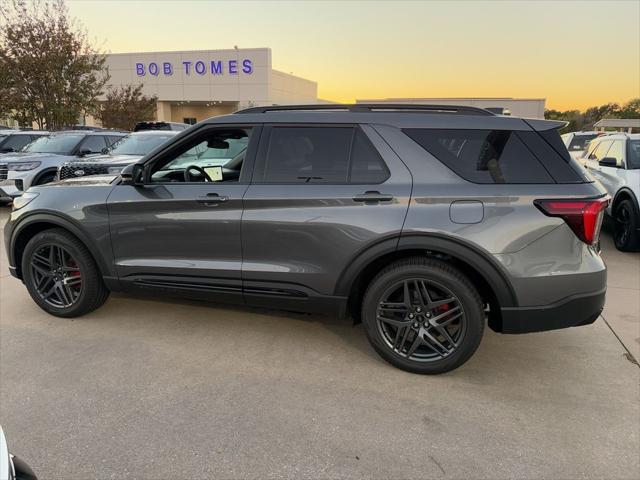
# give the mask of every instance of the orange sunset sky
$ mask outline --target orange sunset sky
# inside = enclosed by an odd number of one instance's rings
[[[69,12],[86,27],[91,38],[108,52],[195,50],[240,47],[272,47],[274,68],[317,81],[321,98],[350,103],[357,98],[409,97],[545,97],[548,109],[584,108],[609,102],[624,102],[640,95],[640,0],[608,1],[296,1],[162,1],[68,0]]]

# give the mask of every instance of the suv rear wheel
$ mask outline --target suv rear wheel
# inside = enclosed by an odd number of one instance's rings
[[[407,371],[423,374],[438,374],[454,369],[466,362],[477,349],[483,334],[485,319],[482,303],[478,292],[464,275],[446,262],[416,257],[393,263],[379,273],[370,284],[363,299],[363,321],[367,336],[374,349],[388,362]]]
[[[96,309],[106,301],[109,293],[103,282],[95,262],[86,248],[76,237],[61,229],[51,229],[36,234],[26,245],[22,259],[22,273],[24,281],[33,300],[44,310],[53,315],[61,317],[76,317]]]
[[[640,220],[633,203],[630,199],[624,199],[616,207],[613,215],[615,223],[614,228],[614,242],[617,249],[623,251],[635,251],[640,245],[640,239],[638,233],[639,224]]]

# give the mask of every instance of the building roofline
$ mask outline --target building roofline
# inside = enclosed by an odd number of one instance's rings
[[[125,55],[148,54],[168,54],[191,53],[216,52],[228,52],[250,50],[266,50],[271,51],[271,47],[248,47],[246,48],[242,48],[234,49],[236,48],[213,49],[182,50],[160,51],[148,51],[126,52],[118,52],[114,53],[110,52],[103,54],[107,56]]]

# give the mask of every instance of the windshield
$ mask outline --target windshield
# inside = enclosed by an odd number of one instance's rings
[[[77,135],[56,135],[49,137],[43,137],[36,140],[24,148],[24,152],[39,153],[66,154],[70,154],[77,145],[84,137],[84,135],[79,134]]]
[[[587,145],[590,141],[598,136],[596,133],[591,135],[575,135],[572,139],[568,147],[568,151],[581,151],[585,150]]]
[[[640,169],[640,140],[629,140],[628,143],[627,166],[627,169]]]
[[[121,140],[115,143],[112,147],[110,154],[115,155],[136,155],[141,156],[145,155],[172,137],[174,135],[140,134],[126,136]]]

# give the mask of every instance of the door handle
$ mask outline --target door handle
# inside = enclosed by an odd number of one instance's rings
[[[214,205],[226,202],[229,198],[228,196],[220,195],[216,193],[209,193],[203,196],[197,197],[196,201],[205,205]]]
[[[366,191],[365,193],[356,195],[352,199],[357,202],[362,202],[366,204],[373,204],[381,202],[388,202],[393,200],[395,198],[389,194],[383,194],[377,191]]]

